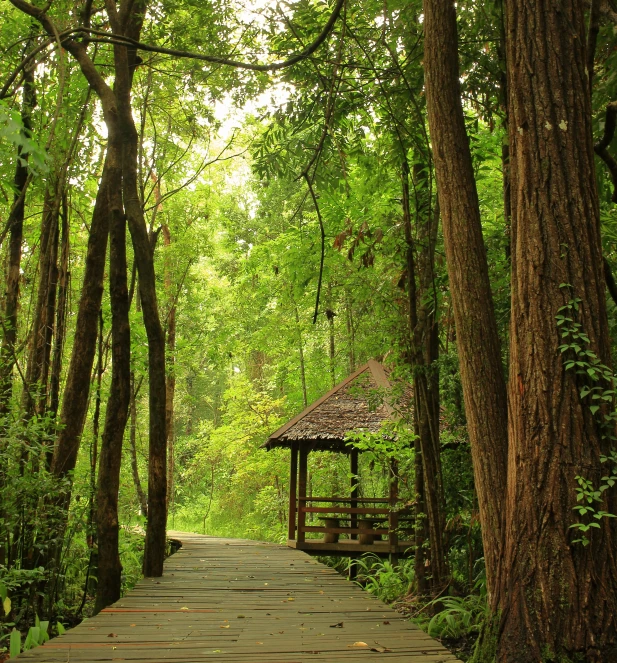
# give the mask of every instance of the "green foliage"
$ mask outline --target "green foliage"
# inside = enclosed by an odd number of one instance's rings
[[[590,341],[577,317],[582,301],[579,297],[574,297],[558,310],[557,323],[564,341],[559,348],[564,358],[564,370],[574,372],[582,383],[579,392],[580,398],[587,406],[599,428],[603,439],[612,444],[616,441],[614,429],[617,418],[616,397],[617,379],[609,368],[601,362],[597,356],[590,348]],[[577,483],[576,492],[578,504],[573,507],[582,520],[569,526],[581,534],[573,543],[581,543],[586,547],[590,542],[588,535],[594,529],[601,529],[600,521],[605,518],[613,518],[617,516],[601,506],[606,504],[605,492],[614,486],[617,481],[617,452],[612,448],[609,454],[600,456],[600,462],[609,465],[611,469],[596,485],[593,480],[580,475],[574,477]],[[561,284],[562,289],[570,289],[569,284]]]
[[[349,560],[349,564],[357,567],[358,578],[357,582],[370,593],[387,603],[392,603],[403,598],[407,593],[414,579],[413,558],[403,559],[398,565],[394,565],[389,561],[372,554],[366,554],[356,560]]]
[[[11,109],[5,101],[0,98],[0,153],[1,161],[6,162],[19,158],[23,164],[26,153],[30,158],[27,165],[37,174],[44,174],[48,169],[46,150],[37,143],[23,125],[19,112]],[[16,154],[21,155],[16,158]]]
[[[427,631],[432,637],[457,639],[471,635],[476,635],[480,632],[487,614],[487,604],[485,595],[471,594],[464,597],[450,596],[440,597],[432,601],[429,605],[435,606],[438,610],[428,622]]]

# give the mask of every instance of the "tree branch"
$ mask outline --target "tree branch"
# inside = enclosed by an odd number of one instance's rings
[[[308,187],[317,215],[320,227],[321,241],[321,251],[319,275],[314,315],[313,318],[313,324],[316,324],[318,314],[321,290],[322,284],[325,253],[325,230],[317,198],[314,191],[312,182],[307,172],[303,174]]]
[[[164,54],[182,58],[194,59],[211,63],[262,72],[268,72],[280,70],[293,65],[309,57],[325,42],[338,18],[346,0],[338,0],[329,19],[316,39],[302,51],[281,62],[269,64],[256,64],[229,59],[221,56],[210,55],[181,50],[167,48],[140,42],[127,36],[117,35],[102,31],[79,26],[70,32],[74,35],[80,34],[89,35],[94,35],[98,38],[88,40],[94,42],[128,46],[144,51]],[[44,11],[30,4],[24,0],[9,0],[16,8],[37,19],[50,35],[54,33],[54,25]],[[82,45],[67,38],[62,45],[68,50],[81,62],[77,56],[78,46],[84,51],[78,55],[87,57]],[[95,89],[98,87],[89,80]]]

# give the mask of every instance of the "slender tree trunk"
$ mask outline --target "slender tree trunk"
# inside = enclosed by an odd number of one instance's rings
[[[50,241],[46,298],[44,303],[45,309],[43,317],[44,323],[41,329],[40,372],[39,383],[41,384],[37,412],[41,417],[46,412],[48,403],[49,383],[52,344],[54,335],[56,311],[56,301],[58,281],[58,250],[59,246],[60,200],[56,198],[54,202]],[[51,458],[53,454],[53,447],[50,447],[48,454]],[[55,194],[63,199],[63,192]]]
[[[0,351],[0,416],[7,415],[12,391],[12,376],[15,363],[15,346],[17,335],[19,293],[20,289],[23,228],[25,209],[26,190],[28,183],[28,164],[29,152],[23,153],[19,147],[13,183],[14,189],[13,209],[7,222],[9,229],[9,261],[6,287],[2,345]],[[30,68],[25,68],[24,73],[23,95],[21,117],[25,132],[29,134],[32,130],[31,116],[36,104],[36,94],[34,86],[34,74]]]
[[[425,0],[425,52],[424,63],[428,116],[432,142],[454,314],[460,367],[482,527],[489,599],[493,603],[503,539],[507,446],[507,400],[501,360],[501,353],[489,280],[485,246],[483,241],[478,199],[460,95],[455,4],[448,0]]]
[[[2,343],[0,349],[0,420],[3,429],[8,425],[7,421],[13,389],[13,374],[15,363],[15,348],[17,337],[18,311],[20,289],[22,249],[26,191],[28,184],[28,153],[22,153],[21,147],[17,153],[17,158],[13,183],[14,189],[13,209],[8,220],[9,233],[9,256],[5,300]],[[21,118],[26,133],[30,133],[32,129],[31,115],[36,105],[36,97],[33,71],[27,67],[24,71],[24,79]],[[7,468],[5,464],[6,435],[0,431],[0,491],[6,486]],[[5,564],[10,556],[10,542],[1,541],[0,546],[0,564]],[[0,502],[0,521],[4,520],[4,508]]]
[[[86,538],[87,545],[90,550],[90,572],[88,578],[88,583],[85,591],[89,593],[96,593],[96,581],[98,574],[97,516],[97,504],[96,495],[100,422],[101,404],[101,388],[105,362],[103,346],[104,340],[104,323],[102,310],[99,314],[98,347],[97,363],[94,381],[96,385],[95,394],[95,406],[92,427],[92,438],[89,457],[90,471],[88,522]]]
[[[49,410],[55,417],[58,411],[63,352],[66,330],[67,301],[69,282],[68,262],[69,258],[69,230],[68,205],[66,193],[64,193],[62,202],[61,215],[61,251],[58,274],[58,296],[56,318],[56,325],[51,373],[50,378],[50,389]],[[53,458],[50,456],[49,464]]]
[[[589,340],[582,343],[609,367],[611,361],[600,236],[599,207],[595,179],[589,82],[586,67],[584,0],[556,3],[550,0],[514,0],[506,4],[506,23],[512,188],[512,305],[510,333],[509,429],[509,469],[506,514],[507,521],[503,571],[500,577],[497,661],[507,663],[565,659],[599,663],[617,659],[617,569],[615,545],[617,530],[613,519],[602,518],[589,535],[589,546],[573,543],[576,499],[576,475],[584,476],[598,486],[605,470],[599,459],[611,449],[614,423],[607,432],[579,393],[588,378],[564,369],[564,356],[559,349],[564,341],[556,319],[561,307],[577,296],[581,301],[576,317]],[[605,509],[614,513],[615,498],[609,490]]]
[[[418,203],[416,207],[416,223],[419,228],[419,244],[421,248],[417,266],[415,257],[416,249],[412,233],[409,188],[409,166],[405,157],[402,164],[403,220],[407,247],[407,259],[409,310],[409,360],[413,371],[415,428],[418,435],[424,485],[422,501],[426,510],[426,523],[430,544],[430,572],[431,588],[434,594],[438,594],[447,575],[443,535],[443,496],[438,425],[435,426],[434,395],[431,389],[435,383],[427,379],[434,360],[430,341],[435,312],[431,312],[423,301],[431,282],[430,276],[434,246],[433,235],[430,231],[430,205],[425,170],[420,164],[415,170],[415,180]],[[418,289],[417,280],[421,283]]]
[[[299,358],[300,362],[300,369],[303,399],[303,404],[305,408],[308,407],[307,389],[306,380],[306,375],[303,340],[300,325],[300,319],[297,305],[294,302],[294,308],[296,327],[298,335]]]
[[[425,596],[428,591],[428,585],[426,575],[426,560],[430,559],[425,549],[425,544],[428,534],[427,529],[425,499],[425,487],[422,456],[422,450],[420,442],[418,427],[414,426],[416,437],[414,444],[415,457],[414,460],[414,469],[415,471],[414,480],[415,505],[414,510],[415,521],[414,528],[414,545],[415,551],[414,563],[415,587],[416,593],[420,596]]]
[[[110,232],[110,294],[112,314],[112,382],[106,411],[105,426],[102,438],[97,490],[98,576],[95,611],[98,612],[120,598],[122,569],[118,548],[119,527],[118,510],[118,498],[123,438],[128,416],[130,396],[130,337],[126,250],[126,220],[123,213],[121,190],[110,191],[112,216]],[[116,167],[120,176],[121,166],[119,162]]]
[[[328,322],[328,332],[329,344],[328,348],[329,356],[329,363],[331,382],[331,386],[333,389],[336,385],[335,364],[335,334],[334,319],[336,314],[333,309],[332,296],[332,285],[330,281],[327,288],[328,300],[328,307],[325,312]]]
[[[174,444],[175,440],[174,423],[175,374],[176,317],[176,309],[175,294],[172,288],[172,269],[169,251],[171,244],[171,234],[168,227],[165,223],[162,227],[164,246],[166,251],[165,262],[165,286],[169,307],[167,322],[166,343],[167,351],[166,355],[167,369],[166,394],[166,427],[168,455],[167,503],[172,505],[174,496]]]
[[[133,478],[140,506],[141,514],[147,518],[147,500],[141,482],[138,468],[136,442],[137,420],[137,413],[136,400],[137,394],[141,385],[141,378],[138,386],[135,383],[135,375],[133,371],[131,374],[131,399],[129,407],[130,411],[130,448],[131,466]]]
[[[348,343],[348,360],[349,364],[348,369],[350,375],[354,372],[356,367],[355,348],[355,335],[352,303],[350,294],[346,291],[346,319]]]

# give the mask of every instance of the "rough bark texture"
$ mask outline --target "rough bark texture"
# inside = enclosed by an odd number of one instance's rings
[[[460,95],[455,5],[449,0],[425,0],[425,76],[428,116],[431,135],[449,276],[457,335],[457,345],[483,534],[489,596],[495,587],[504,527],[503,510],[505,499],[507,440],[507,407],[505,381],[503,377],[500,348],[489,280],[485,246],[483,241],[478,199]]]
[[[149,376],[149,469],[148,492],[148,518],[144,559],[144,575],[149,576],[162,576],[166,544],[167,492],[166,378],[165,373],[165,336],[159,315],[154,267],[154,257],[142,208],[139,197],[137,172],[138,136],[131,109],[131,87],[136,55],[135,50],[115,45],[114,50],[116,77],[116,96],[123,142],[122,159],[122,187],[124,203],[139,276],[139,293],[148,342]],[[110,16],[113,30],[122,32],[133,38],[138,38],[146,8],[146,2],[137,2],[132,5],[131,13],[123,26],[120,16]]]
[[[58,203],[54,194],[56,183],[49,183],[44,196],[39,246],[38,279],[36,303],[33,315],[33,326],[30,340],[24,389],[22,393],[22,416],[27,419],[36,413],[41,414],[46,400],[47,381],[50,351],[54,320],[57,271],[58,225]]]
[[[111,181],[111,175],[107,161],[119,158],[108,149],[90,226],[84,276],[78,311],[71,357],[63,395],[60,421],[61,426],[56,443],[52,465],[52,472],[58,477],[63,477],[73,470],[75,466],[88,403],[91,373],[96,349],[97,326],[103,291],[103,284],[109,228],[109,210],[108,191]]]
[[[561,334],[556,322],[557,310],[574,296],[582,299],[579,317],[594,353],[607,365],[610,361],[610,353],[599,226],[598,200],[595,185],[589,85],[586,65],[584,1],[512,0],[506,3],[506,34],[508,73],[512,201],[512,308],[510,334],[509,445],[506,544],[499,586],[501,617],[497,647],[497,661],[511,663],[547,660],[582,660],[595,663],[617,660],[615,531],[612,519],[603,519],[601,529],[592,531],[590,545],[573,544],[576,496],[576,475],[583,475],[598,485],[603,473],[599,458],[611,445],[600,433],[597,421],[579,394],[584,378],[564,369]]]
[[[130,396],[130,335],[126,253],[126,220],[123,213],[121,190],[110,192],[113,197],[111,201],[112,218],[110,232],[110,296],[112,312],[112,382],[106,412],[105,425],[102,438],[99,465],[97,493],[98,575],[95,609],[96,613],[120,598],[122,569],[118,549],[119,524],[118,513],[118,498],[123,437],[127,421]]]

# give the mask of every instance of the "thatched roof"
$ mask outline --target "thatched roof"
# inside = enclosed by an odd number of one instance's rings
[[[376,395],[377,391],[390,389],[390,384],[383,366],[374,360],[371,360],[272,434],[263,446],[268,449],[276,447],[290,447],[292,443],[309,444],[311,449],[349,451],[345,439],[348,432],[359,431],[378,432],[383,422],[391,418],[393,410]]]

